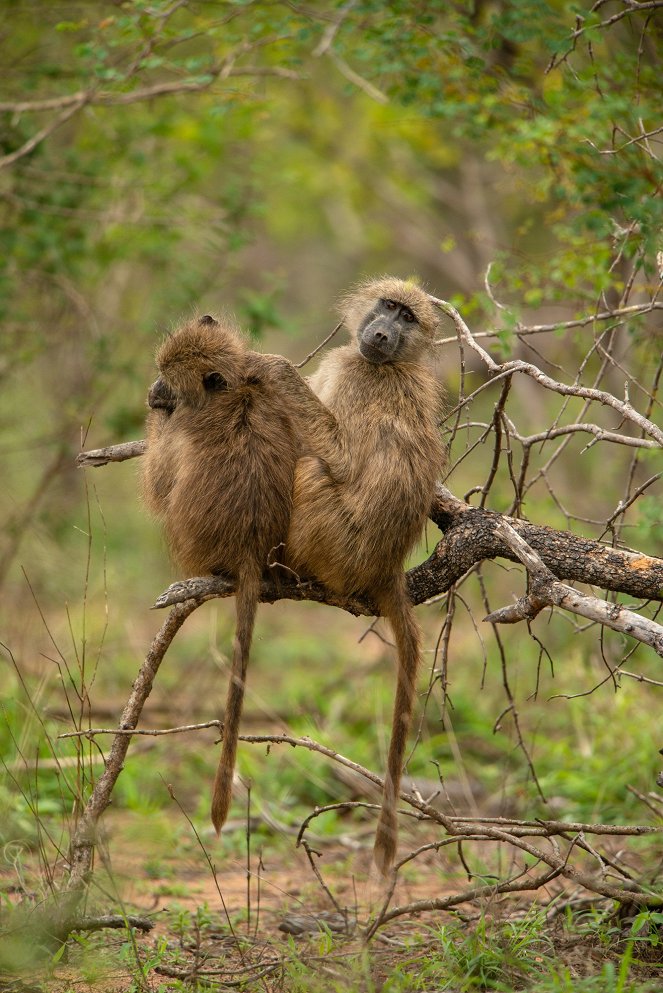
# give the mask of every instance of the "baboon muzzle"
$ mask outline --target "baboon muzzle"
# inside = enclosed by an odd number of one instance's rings
[[[174,394],[163,378],[159,377],[151,386],[147,398],[149,407],[153,409],[163,409],[170,413],[174,412],[176,405],[176,398]]]
[[[359,351],[365,359],[376,364],[380,364],[390,360],[398,348],[400,337],[398,329],[390,322],[378,317],[365,327],[361,333],[359,343]]]

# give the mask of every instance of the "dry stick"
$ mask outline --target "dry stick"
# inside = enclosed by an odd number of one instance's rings
[[[74,830],[70,845],[70,872],[65,889],[66,898],[59,912],[59,930],[65,938],[75,923],[75,917],[91,871],[97,824],[100,817],[107,807],[114,787],[121,771],[131,738],[130,733],[115,734],[102,777],[98,779]],[[120,721],[120,731],[125,732],[135,728],[159,667],[174,637],[186,619],[199,605],[194,602],[188,602],[177,606],[171,611],[154,639],[133,685],[132,691],[123,711]]]
[[[426,817],[435,820],[456,836],[461,829],[475,834],[491,826],[507,829],[516,837],[545,837],[564,832],[617,836],[639,836],[649,834],[663,833],[663,828],[639,825],[608,825],[590,822],[571,822],[548,819],[529,820],[496,816],[483,816],[447,815],[433,807],[415,793],[401,790],[400,797]],[[294,748],[301,747],[322,755],[356,772],[379,788],[384,784],[381,777],[353,760],[307,736],[296,737],[285,733],[279,734],[240,735],[239,740],[251,744],[288,745]],[[115,735],[166,734],[186,730],[204,729],[222,722],[208,722],[204,724],[162,730],[90,729],[79,733],[86,735],[111,734]],[[354,807],[379,810],[381,805],[358,801],[346,801],[318,808],[304,820],[297,839],[299,844],[310,822],[323,813],[341,808],[349,809]]]
[[[521,337],[577,328],[605,320],[618,320],[622,317],[626,318],[644,315],[653,311],[663,309],[663,302],[652,301],[646,304],[634,305],[589,315],[582,318],[554,323],[529,326],[518,324],[516,328],[516,334]],[[472,333],[475,340],[489,338],[499,338],[502,330],[490,330]],[[439,339],[435,341],[435,345],[440,346],[454,343],[458,340],[457,335]],[[433,296],[432,300],[437,301]]]
[[[373,936],[377,928],[400,916],[436,910],[449,910],[465,902],[472,902],[482,899],[490,898],[502,893],[509,893],[538,890],[563,873],[560,868],[554,868],[536,877],[520,880],[508,880],[495,884],[488,884],[472,887],[446,898],[436,898],[418,901],[405,905],[394,907],[390,912],[382,911],[367,929],[366,935],[367,939]]]
[[[553,869],[537,877],[527,878],[526,872],[521,872],[516,876],[498,883],[490,883],[468,888],[447,898],[434,898],[430,901],[417,901],[418,910],[447,910],[466,902],[473,902],[479,899],[493,897],[501,893],[508,893],[540,889],[561,874],[561,869]],[[395,890],[398,872],[402,866],[425,851],[438,849],[452,843],[455,839],[447,839],[443,842],[426,845],[402,859],[394,868],[393,877],[380,910],[365,930],[364,937],[366,941],[371,940],[378,929],[387,921],[408,912],[414,904],[396,908],[388,914],[388,909]],[[424,906],[430,903],[437,904],[437,906]]]
[[[321,887],[338,913],[345,918],[346,926],[348,917],[347,911],[342,908],[325,882],[314,860],[314,855],[320,857],[320,853],[311,848],[307,841],[302,840],[302,844],[313,872]]]
[[[111,462],[121,462],[144,454],[147,446],[146,440],[143,439],[109,446],[95,450],[83,451],[77,456],[76,465],[81,468],[98,467],[105,465]]]
[[[576,423],[551,429],[527,436],[523,436],[512,425],[510,429],[514,438],[524,446],[530,446],[540,443],[544,443],[559,437],[580,432],[594,434],[594,441],[589,441],[583,452],[599,441],[606,441],[634,448],[656,449],[660,447],[656,441],[621,434],[617,432],[609,431],[593,423]]]
[[[147,932],[151,931],[155,926],[155,922],[147,918],[134,915],[102,915],[97,917],[89,917],[81,918],[76,921],[74,930],[78,932],[83,931],[91,932],[106,929],[124,929],[128,926]]]
[[[77,737],[85,737],[92,738],[96,735],[101,734],[125,735],[130,737],[135,735],[156,736],[189,732],[215,727],[221,733],[223,729],[223,722],[219,720],[213,720],[207,722],[164,729],[148,729],[94,728],[62,733],[57,736],[58,739]]]
[[[631,902],[635,899],[633,890],[610,884],[568,864],[568,860],[555,853],[551,854],[525,840],[526,835],[547,838],[568,833],[636,835],[660,833],[663,829],[639,826],[585,825],[551,821],[535,823],[525,832],[509,829],[509,824],[502,826],[502,819],[489,820],[448,816],[432,807],[414,794],[401,791],[399,796],[430,819],[440,824],[451,837],[470,835],[477,841],[503,842],[519,849],[548,866],[557,875],[563,875],[592,892],[623,902]],[[382,785],[381,778],[331,749],[318,743],[307,737],[298,738],[283,734],[240,736],[240,740],[255,743],[289,744],[294,747],[300,746],[324,755],[358,772],[370,781]],[[496,892],[506,892],[507,883],[466,892],[448,900],[427,901],[404,908],[396,908],[383,918],[383,923],[402,913],[433,909],[447,909],[457,903]],[[643,906],[658,907],[663,906],[663,896],[639,891],[636,898]],[[511,881],[508,885],[511,890],[537,888],[529,882],[514,885]]]
[[[620,901],[634,900],[634,891],[611,885],[573,867],[556,854],[551,855],[524,840],[524,835],[548,837],[569,832],[626,835],[657,833],[661,829],[638,826],[578,824],[563,822],[514,822],[504,819],[450,817],[431,807],[416,795],[402,791],[400,797],[425,816],[437,822],[453,837],[469,836],[478,841],[504,842],[518,848],[548,865],[555,875],[564,875],[591,891]],[[60,933],[68,933],[90,871],[96,823],[108,802],[129,744],[129,735],[116,733],[105,773],[97,783],[72,840],[72,869],[67,889],[70,895],[65,920]],[[125,725],[136,723],[161,661],[176,632],[197,605],[189,600],[172,611],[154,641],[134,685],[134,689],[122,715],[122,731],[130,730]],[[521,882],[508,881],[500,884],[473,888],[446,900],[422,901],[381,914],[378,926],[402,914],[435,909],[445,909],[481,896],[539,887],[552,876],[547,874],[542,878]],[[241,735],[240,740],[251,743],[287,744],[315,751],[356,771],[378,786],[383,785],[380,777],[337,752],[306,737],[283,735]],[[636,899],[645,906],[663,905],[663,897],[639,891]]]
[[[330,334],[313,350],[299,363],[293,366],[298,369],[301,368],[305,365],[333,338],[343,325],[343,321],[340,321]]]

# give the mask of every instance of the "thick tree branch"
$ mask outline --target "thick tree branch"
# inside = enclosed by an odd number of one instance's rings
[[[663,560],[628,550],[618,549],[574,535],[470,506],[452,495],[446,488],[439,486],[436,500],[430,515],[445,533],[428,560],[407,573],[410,596],[414,604],[419,604],[445,592],[478,562],[498,557],[524,563],[530,577],[529,595],[485,618],[492,623],[514,623],[534,616],[545,607],[554,605],[607,626],[653,647],[663,657],[663,626],[619,605],[586,595],[558,581],[572,579],[643,599],[663,600]],[[273,602],[278,599],[311,600],[342,608],[355,615],[376,615],[376,605],[358,598],[346,599],[333,595],[319,583],[303,581],[277,568],[278,576],[273,582],[263,581],[261,596],[262,602]],[[210,598],[234,595],[234,583],[221,577],[198,577],[173,584],[157,600],[154,606],[160,608],[191,600],[198,603]]]
[[[560,531],[472,506],[459,499],[443,486],[438,486],[437,495],[429,516],[445,534],[429,558],[407,573],[410,596],[415,606],[444,593],[472,567],[485,559],[505,558],[515,562],[523,561],[500,526],[505,520],[540,559],[556,580],[573,580],[642,599],[663,601],[663,560],[635,551],[615,548],[565,531]],[[642,640],[659,650],[659,626],[624,608],[584,596],[575,590],[557,585],[549,591],[549,600],[540,604],[539,609],[552,603]],[[279,599],[310,600],[339,607],[355,615],[376,615],[375,605],[359,598],[348,599],[335,596],[315,581],[304,581],[275,565],[275,580],[262,583],[261,602],[274,602]],[[234,595],[235,585],[224,577],[195,577],[173,584],[157,598],[154,608],[162,608],[193,599],[197,601]],[[76,463],[83,468],[101,466],[113,461],[123,461],[144,453],[145,441],[136,441],[80,453]],[[511,606],[508,614],[495,619],[505,624],[508,615],[516,619]]]
[[[529,593],[512,604],[493,612],[483,619],[491,623],[515,623],[535,617],[544,607],[558,606],[634,638],[653,647],[659,656],[663,656],[663,626],[617,604],[586,595],[556,580],[554,576],[541,559],[505,519],[497,524],[497,532],[526,567],[529,579]]]
[[[439,586],[438,593],[445,590],[478,561],[499,557],[521,561],[499,534],[498,523],[505,519],[539,556],[557,579],[577,581],[644,599],[663,600],[663,560],[635,551],[620,549],[567,532],[533,524],[522,519],[508,518],[489,510],[472,507],[456,497],[444,487],[438,486],[437,497],[429,516],[445,533],[429,560],[409,572],[411,593],[415,580],[419,584],[419,575],[425,592]],[[436,593],[432,592],[423,597],[419,592],[412,600],[418,604]]]

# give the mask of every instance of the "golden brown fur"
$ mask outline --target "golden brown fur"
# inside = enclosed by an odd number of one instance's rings
[[[308,454],[297,463],[292,516],[286,546],[287,564],[302,576],[314,576],[339,594],[364,594],[376,603],[393,628],[398,654],[398,676],[382,808],[374,848],[376,862],[383,873],[393,864],[397,838],[396,803],[413,707],[419,655],[419,634],[403,575],[405,558],[421,534],[446,457],[437,426],[442,392],[429,366],[438,325],[437,314],[424,291],[413,284],[389,277],[364,283],[341,301],[341,313],[354,341],[329,353],[310,383],[319,401],[317,409],[304,384],[289,376],[298,415],[314,428],[306,436]]]
[[[218,832],[226,819],[231,799],[232,783],[249,652],[262,575],[267,571],[270,551],[286,540],[298,443],[268,361],[247,349],[234,325],[206,317],[186,323],[167,338],[156,353],[160,376],[147,397],[151,408],[147,418],[147,450],[143,460],[142,487],[146,505],[162,521],[171,556],[186,576],[217,572],[235,581],[237,624],[226,704],[222,750],[213,790],[212,819]]]

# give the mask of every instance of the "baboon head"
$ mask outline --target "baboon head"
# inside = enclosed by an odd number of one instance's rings
[[[160,374],[149,390],[148,405],[153,409],[162,409],[168,416],[180,405],[200,409],[216,394],[236,387],[241,380],[245,362],[246,350],[238,336],[238,332],[228,320],[221,324],[212,317],[208,315],[188,322],[169,335],[158,350],[156,360]]]
[[[398,361],[411,361],[416,359],[432,345],[439,328],[439,320],[437,310],[424,290],[414,283],[391,277],[384,277],[363,282],[341,299],[339,309],[347,328],[356,339],[360,354],[368,361],[375,364]]]

